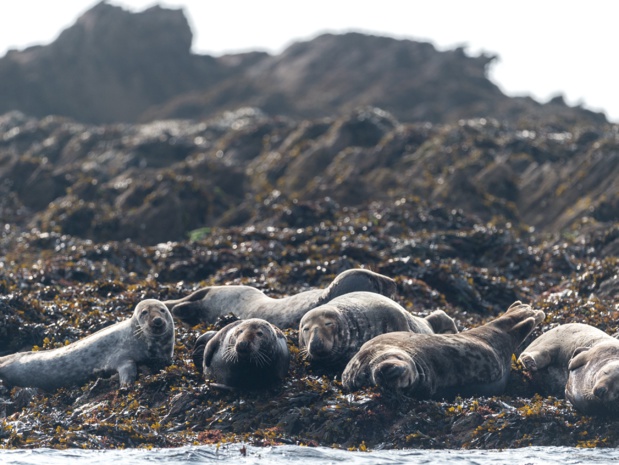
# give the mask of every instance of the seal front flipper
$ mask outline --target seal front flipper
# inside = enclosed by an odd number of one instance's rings
[[[575,370],[586,364],[589,360],[587,352],[591,349],[588,347],[579,347],[575,349],[571,359],[568,366],[568,370],[571,371]]]
[[[137,367],[136,363],[132,360],[128,360],[122,364],[118,367],[119,379],[121,387],[130,385],[134,383],[137,378]]]
[[[193,348],[191,356],[195,366],[196,370],[199,374],[203,374],[203,365],[205,348],[207,344],[217,333],[217,331],[208,331],[200,336],[196,341]]]

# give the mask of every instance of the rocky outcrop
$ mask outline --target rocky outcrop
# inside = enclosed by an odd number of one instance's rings
[[[541,125],[517,128],[488,119],[463,120],[456,124],[402,123],[387,111],[365,106],[340,117],[301,120],[269,116],[250,107],[201,122],[173,120],[137,125],[87,125],[52,116],[40,120],[12,112],[0,117],[0,180],[2,221],[99,240],[132,239],[145,244],[184,239],[194,230],[215,226],[262,225],[309,226],[342,207],[359,207],[376,202],[396,202],[403,198],[421,205],[435,204],[462,210],[486,222],[506,223],[556,233],[585,221],[599,227],[619,221],[619,128],[615,125],[595,126]],[[315,211],[311,203],[328,197],[331,206]]]
[[[543,105],[529,98],[508,98],[487,78],[487,69],[496,57],[490,55],[468,56],[462,48],[441,52],[428,43],[351,33],[339,35],[325,34],[309,41],[294,44],[276,56],[256,52],[215,57],[190,53],[192,33],[182,11],[153,7],[135,14],[102,2],[83,15],[51,44],[8,53],[0,62],[0,113],[16,110],[38,117],[59,115],[90,123],[129,122],[176,118],[208,118],[222,111],[247,106],[257,107],[269,115],[285,115],[297,118],[316,118],[349,113],[360,106],[376,106],[387,110],[402,122],[454,122],[461,118],[488,117],[511,121],[527,120],[573,124],[578,122],[605,123],[605,116],[577,107],[569,107],[559,98]]]

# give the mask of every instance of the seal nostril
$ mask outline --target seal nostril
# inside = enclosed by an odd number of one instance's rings
[[[164,323],[163,319],[160,317],[155,317],[152,322],[153,326],[159,327],[163,325]]]
[[[599,386],[594,389],[594,395],[599,398],[602,400],[608,391],[608,389],[604,386]]]

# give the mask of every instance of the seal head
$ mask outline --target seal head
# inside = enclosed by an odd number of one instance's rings
[[[303,317],[299,325],[299,346],[302,353],[312,365],[324,368],[341,370],[365,342],[381,334],[397,331],[408,331],[426,334],[432,334],[435,327],[440,330],[458,332],[455,324],[451,318],[441,311],[437,311],[425,318],[413,315],[396,302],[387,297],[378,294],[366,292],[352,292],[336,298],[321,306],[307,312]]]
[[[573,404],[576,409],[585,414],[592,415],[617,415],[619,411],[619,341],[613,340],[599,343],[590,348],[584,347],[576,349],[574,355],[569,364],[569,374],[565,389],[565,396]]]
[[[285,335],[279,328],[264,320],[254,318],[252,319],[235,321],[216,332],[210,331],[199,337],[194,348],[194,362],[197,368],[201,363],[202,368],[196,369],[220,386],[229,388],[252,389],[269,387],[283,380],[288,372],[290,357]],[[204,347],[201,358],[199,355],[201,347]]]

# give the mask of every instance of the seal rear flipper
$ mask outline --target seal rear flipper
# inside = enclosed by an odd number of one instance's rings
[[[183,322],[191,326],[195,326],[203,321],[202,314],[202,307],[199,302],[184,302],[176,304],[172,308],[171,313]]]
[[[203,368],[204,356],[205,348],[207,344],[217,333],[217,331],[209,331],[199,336],[194,345],[191,356],[195,366],[196,371],[200,374],[203,374]]]
[[[187,302],[194,302],[198,301],[203,300],[206,295],[207,295],[211,288],[210,287],[207,287],[196,290],[189,295],[179,299],[174,299],[163,301],[163,304],[171,311],[173,307],[179,304]]]
[[[516,346],[520,345],[525,339],[533,330],[537,326],[538,322],[535,317],[531,316],[518,323],[511,328],[508,332],[513,338],[516,343]]]
[[[459,331],[453,319],[442,310],[435,310],[427,316],[425,318],[428,322],[432,328],[435,334],[457,334]]]

